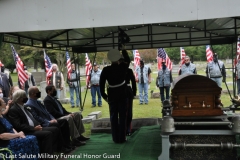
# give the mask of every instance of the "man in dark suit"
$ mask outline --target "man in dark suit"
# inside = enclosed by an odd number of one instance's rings
[[[0,88],[2,88],[3,96],[4,97],[9,97],[10,84],[7,76],[5,73],[1,72],[0,75]]]
[[[37,99],[41,97],[41,93],[37,87],[35,86],[33,86],[28,89],[29,98],[26,104],[25,105],[26,107],[30,107],[30,111],[35,119],[42,125],[40,126],[47,127],[55,126],[58,127],[61,131],[61,136],[60,136],[63,142],[64,148],[61,150],[65,153],[67,153],[74,149],[70,144],[70,139],[69,126],[67,120],[63,119],[57,120],[49,113],[44,105],[39,101]]]
[[[26,96],[26,92],[23,90],[19,89],[13,93],[13,105],[9,110],[8,114],[7,115],[14,128],[18,131],[22,131],[27,135],[35,135],[38,141],[41,153],[45,153],[52,154],[56,151],[60,151],[58,150],[63,147],[62,146],[61,142],[59,142],[59,134],[60,130],[56,127],[42,127],[37,120],[34,119],[32,115],[27,109],[28,108],[24,107],[24,103],[26,103],[28,99]]]
[[[85,144],[85,141],[89,139],[85,137],[81,134],[85,132],[85,130],[84,126],[82,122],[82,116],[80,112],[71,113],[67,111],[66,110],[62,105],[55,97],[57,93],[57,92],[54,86],[52,85],[50,85],[46,87],[46,91],[47,95],[45,99],[44,100],[44,105],[47,109],[50,114],[56,119],[67,119],[70,127],[70,135],[73,141],[73,143],[81,141],[80,142],[80,143]]]

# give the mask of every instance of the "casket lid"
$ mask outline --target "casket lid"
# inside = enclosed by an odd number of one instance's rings
[[[217,89],[222,90],[217,84],[216,82],[209,78],[205,76],[193,74],[184,74],[179,76],[175,79],[174,80],[172,84],[172,88],[173,90],[177,88],[186,88],[186,89],[190,87],[188,86],[195,86],[197,89],[199,85],[200,86],[205,88],[211,87],[212,88],[219,88]]]

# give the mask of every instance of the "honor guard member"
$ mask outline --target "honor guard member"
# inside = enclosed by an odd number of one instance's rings
[[[237,86],[238,90],[237,93],[239,97],[240,95],[240,59],[238,59],[236,66],[237,76],[236,74],[237,78]]]
[[[4,65],[3,63],[1,67],[0,65],[1,71],[3,73],[5,73],[8,79],[10,86],[11,88],[13,85],[12,79],[10,73],[10,72],[7,68],[6,70]]]
[[[131,135],[131,125],[133,114],[132,110],[133,104],[133,100],[136,95],[136,83],[134,74],[131,68],[128,68],[125,81],[126,81],[127,89],[128,100],[127,101],[127,120],[126,124],[127,126],[126,135],[129,136]],[[126,50],[122,50],[122,54],[124,58],[124,61],[127,65],[129,67],[131,61]]]
[[[57,93],[56,98],[59,99],[61,94],[61,90],[63,90],[64,82],[64,80],[62,72],[58,71],[58,67],[57,64],[52,64],[52,75],[49,82],[49,86],[50,85],[56,86],[55,87],[57,91]]]
[[[139,95],[139,99],[140,103],[138,104],[142,105],[143,103],[148,104],[148,89],[149,85],[151,82],[151,70],[148,66],[144,65],[144,64],[143,60],[140,60],[140,67],[139,65],[136,69],[136,73],[139,75],[136,77],[136,81],[138,82]],[[144,96],[143,94],[144,91]]]
[[[75,106],[74,95],[74,91],[76,94],[76,106],[79,107],[80,107],[79,89],[80,82],[79,79],[80,81],[80,76],[78,71],[77,71],[74,63],[72,63],[71,66],[71,70],[69,78],[67,75],[67,82],[69,86],[70,96],[71,109],[72,108],[76,107]]]
[[[165,62],[162,62],[162,68],[158,71],[158,75],[156,83],[157,87],[159,87],[160,91],[160,95],[161,101],[162,102],[166,99],[170,100],[169,99],[169,92],[171,84],[173,80],[172,79],[172,75],[171,71],[167,68]],[[164,91],[165,89],[166,96],[165,98]]]
[[[92,107],[96,107],[96,94],[97,92],[98,100],[98,107],[102,107],[102,102],[100,90],[99,84],[101,72],[102,70],[99,69],[97,64],[95,63],[94,62],[93,69],[92,71],[91,69],[91,78],[90,82],[91,88],[92,104]]]
[[[207,64],[206,73],[207,77],[210,78],[217,83],[218,86],[221,87],[221,82],[225,82],[226,78],[226,74],[225,67],[223,62],[219,60],[218,59],[217,53],[216,52],[213,56],[213,61],[212,61]]]
[[[101,94],[104,100],[109,103],[110,117],[112,134],[112,138],[115,143],[122,143],[126,141],[126,122],[127,102],[127,98],[126,91],[127,89],[125,81],[128,67],[125,63],[120,62],[119,60],[121,56],[120,52],[116,49],[111,49],[108,53],[107,58],[112,62],[110,66],[107,66],[103,68],[100,78],[100,88]],[[106,81],[108,82],[107,95],[105,92],[105,88]]]
[[[179,75],[188,74],[197,74],[196,68],[195,64],[191,63],[190,58],[191,57],[187,56],[185,58],[185,64],[183,64],[179,72]]]

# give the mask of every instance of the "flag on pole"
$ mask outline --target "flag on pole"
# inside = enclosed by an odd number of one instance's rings
[[[185,51],[183,47],[180,47],[180,58],[181,56],[180,69],[181,67],[185,62],[185,59],[186,55]]]
[[[71,62],[70,57],[68,53],[68,51],[66,51],[66,61],[67,69],[67,73],[68,79],[70,79],[71,73]]]
[[[141,60],[140,55],[138,50],[133,50],[134,60],[134,72],[135,78],[138,76],[136,72],[135,73],[136,68],[140,65],[140,58]]]
[[[181,57],[179,71],[177,72],[180,72],[182,65],[185,64],[185,59],[186,55],[185,51],[183,47],[180,47],[180,59]]]
[[[206,45],[206,54],[207,62],[209,62],[213,61],[213,53],[210,47],[210,45]]]
[[[92,69],[92,65],[89,58],[87,53],[86,52],[85,59],[85,68],[86,80],[86,84],[88,87],[90,79],[90,74]]]
[[[239,59],[240,61],[240,37],[238,37],[237,42],[237,48],[236,57],[234,61],[234,66],[235,68],[238,61]]]
[[[50,59],[46,53],[45,54],[45,49],[44,52],[44,59],[45,63],[46,77],[47,84],[49,84],[49,81],[52,75],[52,64]]]
[[[158,70],[160,70],[162,66],[162,61],[165,61],[166,65],[166,67],[170,70],[172,70],[172,63],[170,59],[167,54],[163,48],[158,48],[157,51],[157,58],[158,66]]]
[[[13,45],[11,43],[11,47],[13,55],[14,61],[15,61],[16,69],[18,76],[19,81],[21,86],[19,87],[23,89],[24,85],[24,84],[28,79],[28,75],[24,70],[24,65],[15,49]]]

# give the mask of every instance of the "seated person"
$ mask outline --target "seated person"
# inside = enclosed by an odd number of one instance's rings
[[[29,135],[33,135],[37,138],[40,150],[40,153],[52,154],[56,151],[59,151],[61,147],[62,149],[62,144],[59,137],[60,135],[60,130],[56,127],[42,127],[39,123],[32,115],[28,110],[28,108],[24,107],[24,103],[26,103],[28,99],[24,90],[19,89],[14,92],[12,97],[13,103],[8,112],[7,117],[8,119],[16,130],[17,131],[23,131],[25,135],[26,134]]]
[[[45,106],[37,99],[41,97],[41,93],[39,90],[36,86],[33,86],[28,89],[29,98],[25,105],[26,107],[30,107],[31,109],[29,110],[32,114],[35,119],[44,127],[48,127],[55,126],[59,128],[61,132],[62,137],[64,146],[63,152],[66,153],[67,153],[74,149],[75,148],[70,145],[70,139],[69,126],[67,120],[65,119],[56,120],[47,110]]]
[[[47,109],[50,114],[56,119],[67,119],[70,127],[70,135],[72,139],[73,143],[79,142],[83,144],[85,144],[85,141],[89,139],[85,137],[81,134],[85,132],[85,130],[84,126],[82,122],[82,117],[81,112],[69,113],[71,112],[66,111],[64,107],[62,105],[55,97],[57,93],[57,92],[54,86],[52,85],[50,85],[46,87],[46,91],[47,95],[44,100],[44,105]]]
[[[23,159],[19,156],[20,152],[23,156],[23,154],[32,155],[36,155],[36,158],[32,158],[36,160],[39,152],[38,142],[35,136],[31,135],[25,135],[22,131],[18,132],[15,130],[8,120],[3,117],[2,113],[2,109],[5,109],[6,105],[4,101],[0,97],[0,147],[9,148],[7,149],[11,150],[13,155],[17,155],[16,156],[14,159]],[[5,154],[9,156],[7,152],[3,154]]]

